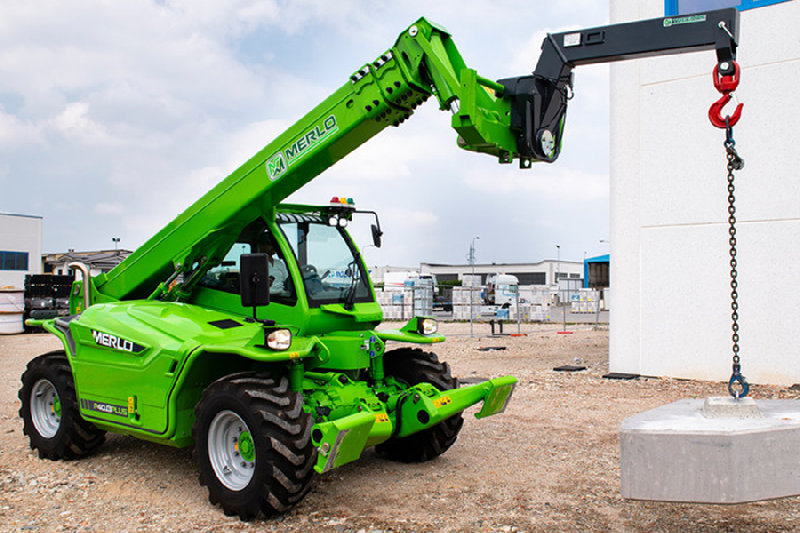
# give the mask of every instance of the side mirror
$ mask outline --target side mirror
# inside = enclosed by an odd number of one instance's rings
[[[373,224],[371,227],[372,232],[373,244],[378,248],[380,248],[382,243],[382,237],[383,233],[377,225]]]
[[[269,304],[270,299],[269,290],[269,277],[268,254],[258,253],[256,254],[243,254],[240,258],[240,289],[241,303],[243,307],[253,307],[255,317],[256,307]]]

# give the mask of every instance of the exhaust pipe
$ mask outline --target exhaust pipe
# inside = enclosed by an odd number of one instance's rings
[[[67,265],[69,269],[74,270],[76,269],[81,271],[82,275],[83,285],[83,311],[89,307],[90,297],[89,293],[90,289],[89,285],[90,275],[89,267],[85,264],[80,262],[72,262]]]

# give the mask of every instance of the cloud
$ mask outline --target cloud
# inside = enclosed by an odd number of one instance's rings
[[[552,33],[556,30],[538,28],[531,32],[530,36],[524,39],[513,52],[506,61],[510,72],[520,74],[531,73],[534,69],[537,61],[541,53],[541,46],[548,33]]]
[[[0,35],[0,74],[14,73],[15,77],[3,75],[0,85],[4,90],[26,95],[26,113],[47,113],[73,99],[79,93],[90,98],[112,95],[115,87],[125,86],[156,100],[160,94],[166,101],[191,102],[209,107],[229,100],[218,98],[223,92],[242,98],[256,98],[260,89],[260,80],[235,60],[223,34],[204,32],[195,20],[181,17],[179,13],[144,2],[121,0],[112,4],[89,0],[75,0],[61,10],[50,5],[46,8],[39,2],[25,2],[32,8],[38,8],[35,16],[28,9],[4,4],[2,13],[7,31]]]
[[[555,16],[569,20],[571,18],[580,18],[585,21],[588,18],[595,21],[587,23],[593,26],[597,26],[609,24],[608,6],[596,0],[571,0],[567,2],[555,2],[551,4]]]
[[[94,208],[94,212],[99,215],[108,215],[117,216],[126,213],[128,210],[126,206],[119,202],[106,203],[104,202],[96,204]]]
[[[390,208],[386,214],[386,218],[406,225],[411,228],[425,227],[437,224],[439,220],[439,216],[435,213],[427,211],[403,208]]]
[[[544,201],[567,201],[573,204],[605,201],[609,200],[609,176],[605,174],[593,174],[541,163],[534,165],[533,169],[523,172],[517,169],[497,172],[488,179],[484,173],[472,173],[464,179],[469,188],[484,195],[502,196],[509,195],[528,195]]]
[[[56,130],[66,137],[74,141],[82,143],[103,145],[108,144],[118,144],[119,142],[111,137],[102,125],[94,121],[88,117],[89,108],[89,104],[85,102],[76,102],[68,104],[62,112],[53,119],[52,123]]]
[[[231,132],[225,140],[223,144],[227,153],[227,160],[228,174],[243,164],[266,146],[281,133],[291,126],[291,121],[286,119],[269,119],[251,123],[246,125],[238,131]]]
[[[203,29],[208,33],[232,36],[245,34],[257,27],[266,24],[273,24],[279,22],[281,9],[277,2],[272,0],[232,0],[221,2],[214,0],[167,0],[161,9],[164,16],[183,21],[187,25]]]
[[[41,144],[45,142],[45,138],[40,128],[34,123],[11,114],[5,113],[0,108],[0,150],[16,148],[21,146]]]
[[[451,152],[455,142],[454,135],[446,125],[437,124],[426,117],[411,116],[410,121],[420,120],[418,124],[408,126],[414,130],[401,133],[391,127],[363,145],[357,150],[334,166],[327,177],[340,180],[353,186],[358,182],[377,187],[383,186],[379,182],[394,182],[398,183],[416,181],[414,172],[430,168],[432,162],[442,158],[444,153]]]

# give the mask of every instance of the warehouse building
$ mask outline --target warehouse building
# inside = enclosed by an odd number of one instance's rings
[[[420,271],[435,275],[439,282],[445,281],[462,280],[471,275],[480,276],[480,285],[485,285],[487,276],[498,274],[509,274],[515,276],[519,281],[520,286],[556,286],[556,280],[575,280],[582,285],[584,265],[579,262],[547,260],[535,263],[484,263],[452,265],[446,264],[420,263]]]
[[[0,213],[0,288],[24,288],[24,282],[26,274],[37,274],[41,272],[42,237],[43,220],[40,216]]]

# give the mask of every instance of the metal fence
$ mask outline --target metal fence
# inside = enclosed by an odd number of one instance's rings
[[[411,286],[376,289],[376,297],[383,310],[385,320],[407,320],[415,316],[434,316],[442,320],[464,321],[549,322],[607,322],[607,311],[608,291],[581,289],[558,290],[547,287],[522,287],[511,294],[507,294],[491,303],[487,301],[488,286],[469,287],[459,286]]]

